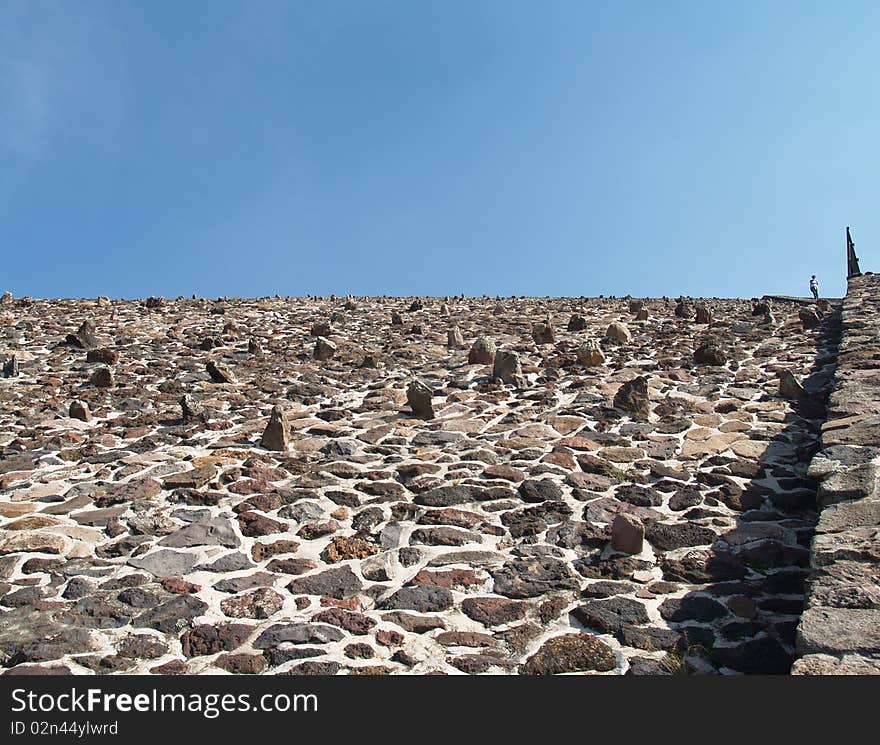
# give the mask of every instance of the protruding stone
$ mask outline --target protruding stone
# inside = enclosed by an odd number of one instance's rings
[[[407,388],[407,401],[413,412],[416,416],[425,419],[433,419],[435,415],[432,405],[433,390],[423,382],[418,380],[413,380]]]
[[[314,359],[321,361],[326,361],[332,359],[335,355],[337,351],[337,346],[332,342],[322,337],[318,337],[314,349]]]
[[[578,361],[586,367],[592,367],[604,364],[606,359],[604,353],[596,340],[589,340],[576,350],[576,354]]]
[[[634,419],[638,421],[648,421],[649,411],[648,376],[641,376],[624,383],[618,390],[614,397],[614,407],[626,412]]]
[[[536,345],[552,344],[556,340],[552,326],[548,323],[532,323],[532,337]]]
[[[727,360],[727,356],[721,348],[716,342],[709,340],[701,344],[694,352],[694,362],[699,365],[722,366],[726,364]]]
[[[182,414],[181,418],[184,423],[189,423],[195,421],[206,421],[206,417],[204,409],[202,405],[191,397],[188,393],[180,398],[181,410]]]
[[[85,402],[79,401],[74,401],[70,404],[68,416],[86,422],[90,422],[92,417],[88,406]]]
[[[790,370],[783,370],[780,374],[779,392],[782,397],[791,400],[798,400],[804,398],[806,394],[803,387]]]
[[[96,335],[94,325],[88,320],[82,323],[76,333],[70,334],[66,337],[66,343],[86,350],[98,347],[100,343]]]
[[[114,382],[112,371],[109,368],[101,367],[94,372],[91,378],[91,383],[97,387],[103,387],[108,388],[113,386]]]
[[[627,343],[631,340],[631,335],[626,325],[618,322],[612,322],[607,328],[605,334],[607,338],[612,339],[620,343]]]
[[[712,315],[708,308],[704,305],[699,305],[696,307],[695,324],[704,324],[708,325],[713,323],[714,320]]]
[[[479,336],[470,348],[468,358],[468,364],[473,364],[488,365],[493,364],[496,352],[496,346],[494,342],[484,336]]]
[[[611,546],[616,551],[629,554],[640,554],[643,549],[643,543],[645,535],[645,529],[641,519],[629,513],[620,513],[614,519],[612,526],[612,537]]]
[[[235,375],[232,372],[228,367],[212,360],[206,364],[206,370],[214,383],[235,383],[236,381]]]
[[[272,410],[269,421],[263,433],[261,440],[261,445],[269,450],[278,451],[287,451],[289,447],[289,426],[281,406],[275,405]]]
[[[447,337],[447,346],[450,348],[463,348],[465,344],[464,339],[460,330],[456,325],[448,330]]]
[[[3,363],[3,378],[9,378],[16,377],[20,374],[18,360],[16,355],[13,355]]]
[[[514,352],[500,350],[496,353],[493,368],[493,376],[500,379],[507,384],[511,384],[521,387],[525,384],[519,356]]]
[[[94,349],[87,352],[86,361],[90,363],[93,362],[110,365],[111,364],[116,364],[119,360],[119,353],[114,350],[106,348]]]
[[[578,314],[572,314],[569,320],[567,328],[568,332],[577,332],[586,329],[588,325],[586,318]]]
[[[799,316],[804,331],[817,328],[821,325],[821,320],[815,311],[808,308],[800,308]]]

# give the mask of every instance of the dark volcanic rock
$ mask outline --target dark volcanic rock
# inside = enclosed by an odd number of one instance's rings
[[[603,633],[620,634],[624,626],[640,625],[648,623],[650,619],[644,605],[638,601],[626,598],[612,598],[605,600],[592,600],[574,609],[571,614],[586,627]]]
[[[455,486],[442,486],[417,494],[413,500],[416,504],[433,507],[446,507],[478,501],[491,498],[486,489],[479,487],[467,485],[459,485]]]
[[[292,594],[303,594],[320,595],[340,599],[347,598],[357,594],[362,588],[362,584],[349,566],[344,566],[323,571],[319,573],[294,580],[286,586]]]
[[[548,479],[540,480],[527,480],[522,482],[518,488],[518,492],[522,499],[528,502],[542,502],[546,500],[557,500],[561,499],[563,495],[562,490],[556,483]]]
[[[526,603],[503,598],[485,597],[483,598],[466,598],[462,603],[462,611],[470,618],[488,626],[503,625],[523,618],[528,607]]]
[[[191,595],[177,596],[134,619],[133,626],[151,628],[164,632],[175,631],[186,627],[196,617],[202,614],[208,607],[207,603]]]
[[[653,521],[647,521],[645,529],[646,537],[653,547],[661,551],[668,551],[689,546],[698,546],[712,544],[717,538],[717,534],[709,528],[689,523],[661,523]]]
[[[552,558],[543,559],[516,559],[493,573],[495,593],[512,598],[524,598],[535,597],[553,590],[579,590],[580,582],[568,564]]]
[[[379,609],[390,610],[411,610],[419,612],[431,612],[447,610],[453,603],[453,595],[447,588],[422,585],[401,588],[379,604]]]
[[[66,343],[80,348],[85,350],[89,350],[101,346],[96,334],[95,326],[88,320],[82,323],[76,333],[70,334],[66,337]]]
[[[633,419],[637,421],[647,421],[649,416],[648,377],[640,376],[623,384],[614,396],[613,402],[615,407],[624,411]]]
[[[590,634],[567,634],[550,639],[531,657],[520,668],[520,673],[534,675],[548,675],[584,671],[594,671],[605,672],[613,669],[615,665],[615,658],[611,648]]]
[[[664,601],[659,608],[659,612],[664,619],[671,622],[697,621],[706,622],[714,620],[727,614],[727,610],[718,602],[711,598],[699,595],[691,595],[675,599],[671,598]]]

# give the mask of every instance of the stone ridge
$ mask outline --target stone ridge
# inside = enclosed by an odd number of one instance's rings
[[[877,466],[880,456],[880,275],[869,274],[850,279],[842,311],[842,337],[833,391],[829,397],[826,422],[822,425],[821,448],[810,463],[809,474],[819,480],[817,499],[821,512],[811,550],[812,575],[806,588],[805,609],[797,631],[796,651],[798,655],[791,674],[880,674],[880,543],[880,484]]]

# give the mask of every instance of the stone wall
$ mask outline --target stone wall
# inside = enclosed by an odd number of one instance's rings
[[[820,515],[811,551],[812,575],[807,588],[804,612],[797,632],[797,660],[792,669],[792,674],[880,674],[880,274],[851,278],[842,311],[842,334],[834,387],[828,402],[827,419],[822,428],[821,448],[810,464],[810,475],[819,480],[818,497]]]

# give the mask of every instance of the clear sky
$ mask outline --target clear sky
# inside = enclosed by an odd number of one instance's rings
[[[880,270],[880,2],[794,0],[593,2],[586,0],[318,0],[307,2],[203,0],[0,0],[0,290],[37,297],[319,294],[688,295],[752,297],[766,293],[808,294],[808,277],[817,273],[823,294],[840,295],[845,287],[845,226],[850,224],[864,270]]]

